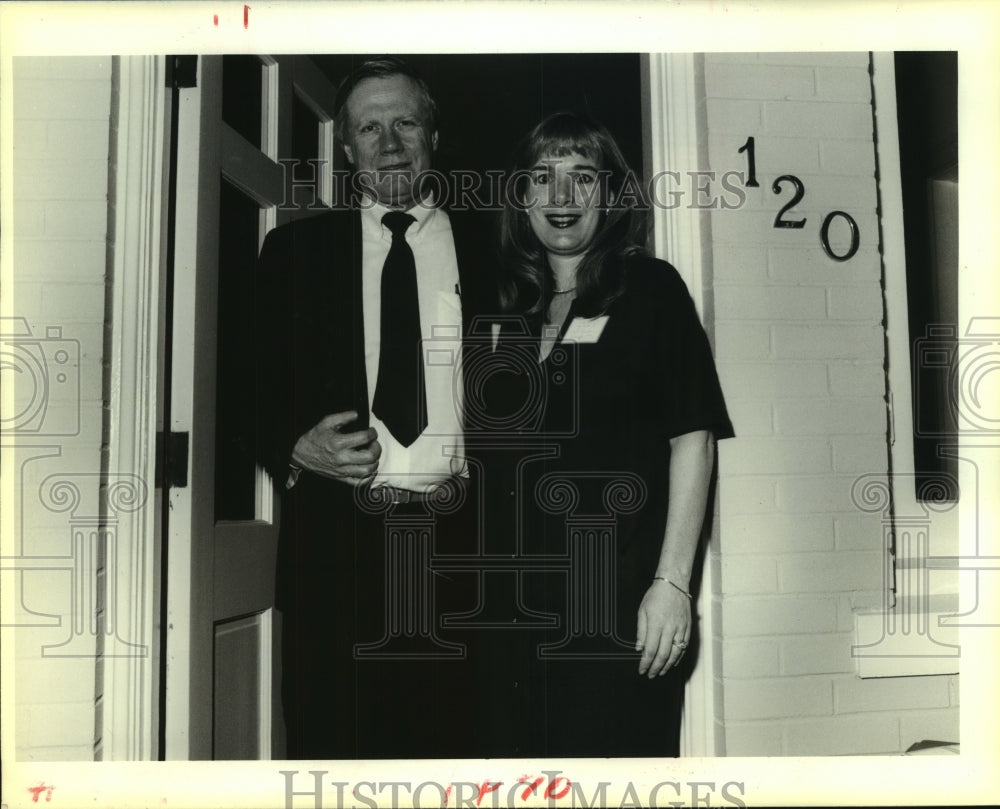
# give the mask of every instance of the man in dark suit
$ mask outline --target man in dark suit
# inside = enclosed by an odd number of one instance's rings
[[[489,224],[474,212],[450,215],[418,183],[437,145],[436,106],[424,83],[403,61],[389,58],[366,62],[343,82],[336,99],[336,130],[361,194],[349,210],[338,210],[272,230],[263,245],[257,277],[257,445],[260,458],[283,493],[276,597],[283,616],[283,694],[290,758],[399,758],[462,756],[462,728],[474,709],[474,685],[462,645],[439,639],[442,613],[471,606],[451,576],[431,576],[430,555],[476,545],[470,502],[462,434],[460,350],[471,319],[490,295]]]

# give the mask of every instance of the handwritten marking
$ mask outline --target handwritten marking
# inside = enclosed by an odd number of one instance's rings
[[[538,787],[546,780],[542,777],[537,777],[528,788],[523,791],[521,795],[521,800],[526,801],[531,794],[537,791]],[[530,776],[526,775],[520,777],[518,780],[519,783],[526,783]]]
[[[502,784],[502,782],[496,782],[492,783],[488,781],[484,781],[479,787],[479,792],[476,801],[476,806],[480,805],[484,796],[489,793],[497,790]]]
[[[553,800],[559,800],[566,797],[571,792],[572,782],[567,776],[557,776],[549,781],[543,792],[544,799]],[[519,777],[515,783],[527,785],[525,789],[520,793],[519,797],[522,802],[527,802],[532,795],[538,795],[539,788],[547,780],[543,777],[536,777],[526,774]],[[477,787],[478,791],[475,801],[475,806],[481,806],[484,796],[497,791],[505,783],[502,781],[494,782],[486,780],[478,784],[468,784]],[[449,807],[455,784],[448,785],[444,793],[442,807]],[[469,800],[459,798],[462,805],[471,804]],[[512,787],[511,793],[508,797],[509,802],[513,797],[513,790],[517,787]],[[565,783],[560,787],[560,781]]]
[[[213,14],[213,25],[217,27],[219,23],[219,19],[217,14]]]
[[[243,22],[245,30],[248,28],[249,20],[249,14],[250,8],[248,5],[244,5]]]
[[[37,786],[27,788],[27,791],[32,794],[32,802],[37,803],[40,795],[43,791],[46,793],[45,801],[50,803],[54,786],[49,786],[41,783]]]
[[[560,799],[569,793],[571,786],[570,780],[564,776],[558,776],[552,780],[546,789],[544,794],[546,798]],[[555,792],[556,785],[560,779],[564,780],[566,784],[565,788],[559,792]]]

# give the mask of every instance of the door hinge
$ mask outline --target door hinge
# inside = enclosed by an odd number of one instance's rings
[[[173,55],[166,58],[166,86],[170,88],[192,88],[197,87],[197,77],[198,55]]]
[[[155,446],[155,464],[156,488],[182,487],[186,487],[188,483],[188,462],[189,434],[185,432],[171,432],[166,442],[164,432],[157,432]]]

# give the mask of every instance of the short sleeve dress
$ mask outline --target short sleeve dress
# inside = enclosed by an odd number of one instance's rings
[[[549,357],[526,374],[523,362],[497,362],[511,372],[493,374],[483,396],[511,418],[506,477],[519,482],[506,510],[494,501],[492,528],[516,536],[518,555],[531,562],[520,569],[519,592],[524,613],[535,618],[496,633],[491,650],[494,717],[499,754],[562,757],[676,756],[685,665],[653,680],[639,676],[635,644],[637,612],[657,564],[666,526],[671,438],[706,429],[722,440],[733,435],[710,347],[685,284],[672,265],[643,255],[626,260],[624,291],[600,317],[585,317],[575,301]],[[529,347],[537,361],[538,328],[526,323],[522,333],[503,325],[494,350],[497,357]],[[515,727],[506,727],[514,714],[531,717]],[[698,652],[694,642],[687,657],[688,666]]]

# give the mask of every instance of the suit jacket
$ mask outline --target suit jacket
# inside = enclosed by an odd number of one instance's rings
[[[258,265],[256,326],[258,330],[257,445],[259,459],[279,484],[286,478],[291,451],[298,438],[327,414],[356,409],[359,429],[368,425],[367,377],[365,368],[361,270],[362,255],[361,216],[358,210],[330,212],[274,229],[265,240]],[[477,212],[454,212],[450,214],[459,270],[464,326],[467,335],[474,315],[491,310],[495,285],[492,220]]]
[[[283,698],[290,758],[394,758],[458,756],[461,737],[438,719],[471,711],[473,679],[455,661],[410,663],[354,659],[354,645],[378,641],[384,631],[384,517],[357,507],[353,487],[306,472],[282,498],[276,601],[283,614]],[[257,456],[280,488],[288,477],[290,454],[298,438],[328,414],[357,409],[359,427],[367,426],[369,411],[364,353],[361,215],[356,211],[335,211],[277,228],[266,238],[258,266],[255,315],[257,374],[255,413]],[[479,213],[450,213],[459,272],[464,325],[467,331],[476,312],[489,311],[494,282],[490,222]],[[439,605],[464,596],[435,589]],[[439,522],[437,536],[462,536],[468,532],[444,528]]]

